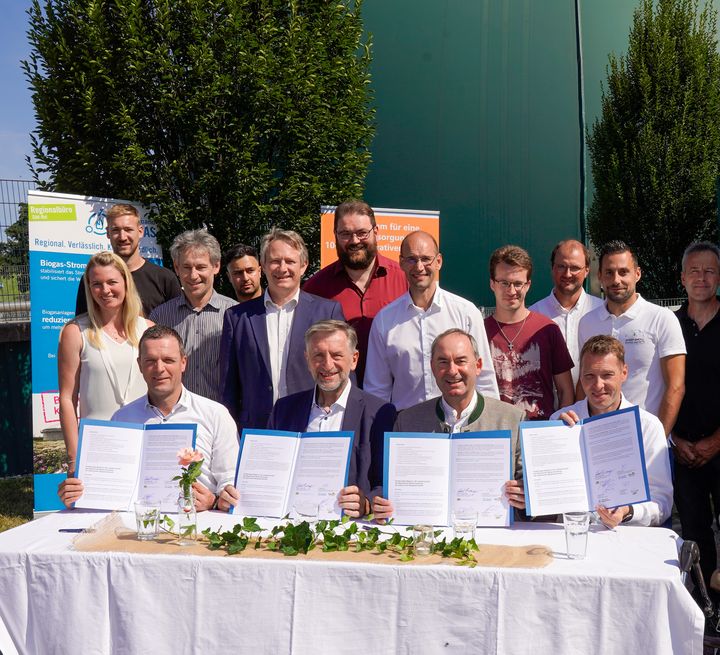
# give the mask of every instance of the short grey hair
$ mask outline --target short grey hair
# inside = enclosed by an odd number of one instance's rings
[[[332,319],[328,319],[317,322],[310,326],[306,332],[304,337],[305,343],[305,350],[308,351],[312,338],[319,334],[328,335],[339,331],[344,333],[347,339],[351,353],[357,351],[358,338],[355,329],[347,323],[343,321]]]
[[[171,259],[176,263],[181,255],[190,250],[202,250],[207,252],[210,260],[213,265],[220,263],[222,255],[220,245],[216,238],[209,233],[206,228],[185,231],[176,236],[170,248]]]
[[[710,252],[715,255],[715,256],[718,261],[718,265],[720,266],[720,248],[714,243],[707,241],[694,241],[684,251],[682,258],[682,270],[684,271],[687,259],[690,255],[699,252]]]
[[[440,340],[448,336],[455,334],[463,335],[470,341],[476,360],[480,358],[479,348],[476,340],[471,334],[459,328],[450,328],[437,336],[433,341],[431,347],[431,360],[434,356],[435,351]]]
[[[284,230],[280,228],[274,227],[262,237],[260,248],[260,263],[264,265],[267,250],[272,242],[276,240],[283,241],[295,249],[300,253],[300,259],[303,264],[307,264],[309,260],[308,249],[302,237],[297,232],[290,230]]]

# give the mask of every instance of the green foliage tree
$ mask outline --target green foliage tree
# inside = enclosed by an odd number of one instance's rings
[[[301,232],[311,248],[317,248],[319,206],[361,195],[374,128],[369,82],[370,42],[363,35],[360,0],[41,0],[34,0],[29,11],[30,58],[22,64],[32,89],[38,127],[33,136],[34,176],[43,189],[137,200],[158,207],[156,219],[164,245],[182,230],[206,225],[225,247],[237,241],[252,243],[273,224]]]
[[[27,293],[29,289],[29,277],[28,273],[29,257],[28,212],[27,203],[20,203],[18,207],[18,219],[5,229],[5,241],[0,243],[0,277],[7,278],[14,277],[17,283],[18,291],[22,293]]]
[[[643,270],[642,291],[648,297],[675,296],[679,289],[680,258],[684,249],[694,239],[717,239],[715,188],[720,160],[720,62],[716,39],[716,13],[708,3],[700,10],[697,0],[644,0],[635,12],[626,57],[610,55],[607,86],[603,91],[601,116],[595,122],[588,138],[595,188],[594,200],[589,212],[588,228],[592,240],[598,246],[607,240],[622,239],[637,250]]]

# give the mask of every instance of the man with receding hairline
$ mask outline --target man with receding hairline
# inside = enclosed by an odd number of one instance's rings
[[[573,385],[577,385],[579,370],[578,326],[581,318],[590,311],[602,305],[602,299],[588,294],[583,290],[583,284],[590,270],[590,253],[586,246],[578,241],[570,239],[559,242],[551,253],[551,269],[554,286],[549,295],[529,307],[530,311],[534,311],[544,315],[557,324],[564,338],[569,351],[575,365],[571,371]]]
[[[438,283],[438,276],[443,260],[436,241],[429,233],[416,231],[407,235],[401,244],[400,263],[408,282],[409,290],[380,311],[375,318],[370,332],[364,389],[370,393],[391,402],[400,410],[436,396],[439,391],[431,370],[431,346],[436,336],[449,328],[459,328],[471,334],[478,344],[483,366],[476,378],[478,391],[489,397],[498,398],[498,391],[482,315],[474,303],[441,289]]]

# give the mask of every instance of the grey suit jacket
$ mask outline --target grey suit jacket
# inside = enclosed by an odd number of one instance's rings
[[[522,464],[519,445],[519,423],[525,419],[525,412],[507,403],[491,398],[483,396],[484,406],[481,416],[461,429],[463,432],[496,430],[510,430],[512,434],[511,442],[514,477],[517,481],[522,479]],[[438,417],[444,415],[440,403],[440,397],[436,397],[399,412],[394,425],[394,432],[449,432],[449,426]]]

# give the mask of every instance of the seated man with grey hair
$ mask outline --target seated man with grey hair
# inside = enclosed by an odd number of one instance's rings
[[[344,321],[324,320],[312,325],[305,333],[305,357],[310,374],[316,383],[314,387],[279,399],[274,405],[267,428],[300,432],[353,431],[354,437],[348,474],[348,485],[339,491],[339,505],[348,516],[359,517],[369,513],[371,498],[382,491],[383,441],[385,431],[392,430],[396,413],[393,405],[365,392],[352,383],[350,373],[356,369],[359,357],[357,332]],[[224,510],[237,503],[238,493],[234,487],[226,487],[219,496],[218,507]]]
[[[344,319],[341,307],[337,302],[318,297],[300,290],[300,284],[308,264],[307,246],[301,236],[293,231],[274,228],[261,240],[260,263],[267,280],[267,288],[263,295],[236,306],[226,312],[222,337],[221,352],[223,401],[240,428],[265,428],[274,403],[278,398],[307,389],[314,383],[305,363],[303,341],[306,330],[315,322],[325,319]]]
[[[182,283],[182,294],[156,307],[151,314],[151,320],[158,324],[166,325],[176,330],[183,340],[188,360],[182,383],[191,391],[216,401],[221,401],[220,374],[220,347],[225,311],[238,304],[235,300],[220,294],[214,288],[215,276],[219,273],[221,262],[221,250],[218,241],[205,229],[184,231],[176,237],[170,249],[175,271]]]
[[[502,401],[480,394],[476,389],[476,380],[482,369],[482,362],[477,344],[472,335],[458,328],[451,328],[437,336],[431,345],[431,370],[442,395],[407,408],[399,413],[394,426],[394,432],[446,432],[450,433],[495,430],[510,430],[512,434],[512,457],[514,464],[514,479],[505,483],[505,494],[511,506],[520,509],[524,509],[524,495],[522,487],[522,469],[518,442],[519,424],[525,417],[524,411]],[[372,508],[375,519],[386,520],[392,516],[394,509],[390,500],[377,495],[373,499]]]

